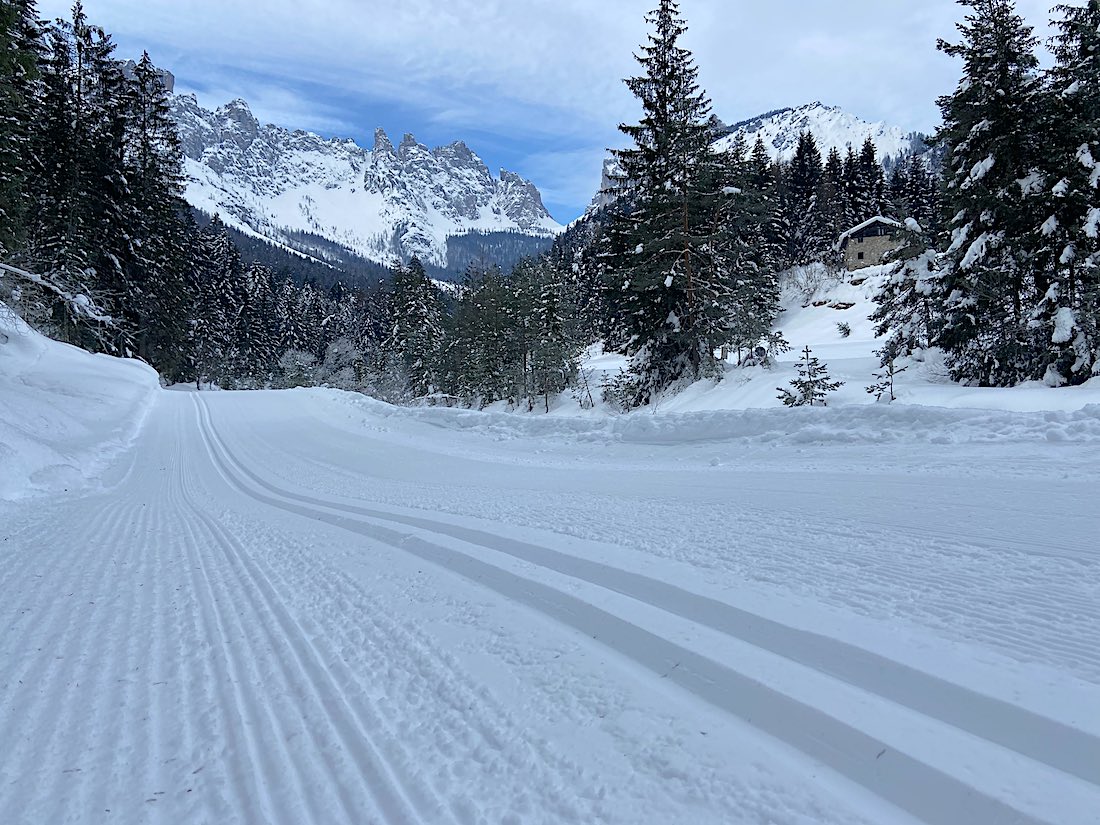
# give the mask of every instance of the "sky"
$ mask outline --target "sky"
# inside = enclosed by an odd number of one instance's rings
[[[143,49],[177,77],[177,92],[193,92],[208,109],[242,97],[262,121],[356,140],[369,148],[376,128],[383,127],[395,142],[408,132],[430,147],[463,140],[495,171],[503,167],[527,177],[538,186],[551,213],[563,224],[580,215],[598,189],[605,150],[624,145],[617,124],[636,121],[641,111],[621,80],[637,71],[633,55],[648,34],[644,18],[655,0],[84,0],[89,19],[114,35],[120,58],[139,57]],[[936,51],[937,38],[954,39],[962,10],[950,0],[680,0],[690,29],[682,42],[695,54],[701,81],[722,121],[737,122],[774,109],[820,101],[868,119],[931,133],[939,122],[935,98],[954,89],[961,65]],[[1049,0],[1017,0],[1018,11],[1046,38]],[[71,0],[38,0],[42,17],[67,16]]]

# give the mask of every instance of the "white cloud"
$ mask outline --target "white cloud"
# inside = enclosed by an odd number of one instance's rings
[[[495,134],[532,143],[532,154],[547,153],[546,145],[570,142],[565,152],[594,152],[617,140],[616,124],[637,117],[636,105],[620,80],[637,69],[631,55],[647,35],[643,15],[656,0],[266,0],[262,2],[204,0],[84,0],[89,17],[114,32],[127,53],[146,45],[158,63],[174,70],[184,86],[206,90],[205,103],[216,104],[213,93],[246,97],[258,112],[284,124],[332,130],[363,121],[363,112],[343,116],[332,107],[338,99],[360,106],[396,106],[458,138],[474,134]],[[961,67],[935,50],[937,37],[952,39],[963,9],[952,2],[914,3],[909,0],[833,0],[827,4],[802,0],[682,0],[681,7],[691,26],[685,44],[694,51],[717,115],[730,122],[776,108],[818,100],[844,107],[861,116],[928,131],[938,122],[935,97],[953,89]],[[1045,36],[1046,0],[1019,0],[1018,8]],[[66,16],[71,0],[39,0],[46,16]],[[303,95],[304,86],[318,90],[317,101]]]

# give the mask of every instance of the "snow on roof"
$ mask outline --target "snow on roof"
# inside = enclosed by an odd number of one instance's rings
[[[881,216],[876,216],[842,233],[838,241],[838,246],[842,245],[852,236],[874,225],[879,223],[902,229],[902,224],[897,221]]]
[[[840,235],[840,243],[847,241],[852,235],[874,226],[877,223],[886,223],[888,227],[897,227],[901,230],[901,224],[897,221],[877,215],[877,216],[860,223],[858,227],[854,227],[845,232]]]

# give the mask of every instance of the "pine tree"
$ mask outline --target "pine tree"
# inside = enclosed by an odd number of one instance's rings
[[[830,150],[825,163],[821,192],[821,200],[824,230],[825,236],[833,242],[843,233],[855,224],[848,223],[849,218],[846,199],[843,158],[835,147]]]
[[[821,198],[824,175],[822,160],[815,138],[806,130],[801,135],[785,181],[783,205],[783,219],[785,228],[787,262],[789,266],[804,265],[820,260],[831,245],[829,237],[824,205]]]
[[[420,260],[414,257],[409,264],[398,269],[392,283],[392,325],[385,347],[396,359],[394,363],[402,372],[411,398],[422,398],[434,392],[439,384],[439,360],[443,342],[443,312],[438,290],[431,282]]]
[[[828,373],[827,366],[820,363],[809,347],[805,346],[801,359],[797,363],[798,377],[790,382],[791,389],[777,388],[780,394],[779,398],[787,407],[810,406],[827,406],[827,395],[843,386],[844,382],[832,381]]]
[[[553,268],[544,264],[536,269],[538,291],[535,302],[531,327],[531,362],[532,388],[534,394],[542,396],[547,413],[550,409],[550,396],[565,391],[577,373],[580,349],[570,337],[562,300],[562,287]]]
[[[22,256],[27,265],[70,294],[95,293],[108,298],[117,311],[124,294],[124,263],[134,255],[126,220],[127,181],[124,165],[125,113],[125,82],[119,65],[113,58],[114,44],[104,30],[89,23],[79,0],[72,9],[72,22],[58,21],[49,27],[47,53],[40,62],[40,95],[28,153],[34,164],[26,182],[28,207],[26,248]],[[90,335],[62,303],[55,306],[55,334],[67,341],[95,349],[107,344],[110,351],[129,352],[129,341],[125,335],[108,344]]]
[[[146,52],[135,68],[127,101],[125,170],[129,194],[125,204],[125,232],[132,240],[132,253],[123,266],[124,311],[135,330],[138,355],[159,367],[170,370],[179,341],[184,340],[187,309],[187,206],[183,199],[184,181],[179,137],[169,111],[168,91]]]
[[[853,147],[849,144],[844,158],[843,169],[845,216],[843,232],[864,222],[870,217],[863,214],[859,206],[860,198],[861,173],[859,159]]]
[[[1038,302],[1036,291],[1045,292],[1036,281],[1028,236],[1036,222],[1032,193],[1019,183],[1030,178],[1037,162],[1037,63],[1033,33],[1016,12],[1011,0],[957,0],[972,11],[958,27],[963,41],[958,44],[939,43],[940,50],[964,61],[964,76],[955,93],[938,101],[945,121],[935,140],[946,148],[945,215],[950,215],[951,241],[943,260],[945,271],[945,324],[937,342],[948,352],[948,362],[955,379],[983,385],[1010,385],[1029,378],[1041,378],[1030,329],[1031,310]]]
[[[278,360],[277,341],[275,280],[271,269],[258,263],[253,263],[244,270],[240,292],[242,300],[233,333],[237,342],[238,361],[236,368],[238,384],[254,388],[262,388],[270,382]]]
[[[869,136],[865,141],[858,156],[857,165],[854,208],[857,224],[883,214],[885,206],[885,197],[886,185],[884,169],[877,156],[877,148]]]
[[[25,186],[29,174],[32,126],[37,119],[37,102],[40,97],[39,64],[45,51],[33,0],[0,0],[0,257],[6,257],[20,248],[24,241],[27,204]]]
[[[619,126],[635,146],[615,153],[623,174],[619,181],[619,198],[624,202],[615,215],[609,235],[608,285],[605,295],[625,334],[622,351],[631,358],[632,406],[646,405],[661,391],[683,377],[698,377],[710,355],[702,327],[698,277],[706,265],[701,252],[714,229],[713,212],[726,195],[713,189],[715,156],[711,153],[710,102],[699,87],[693,55],[679,44],[687,28],[675,0],[661,0],[659,7],[646,17],[653,30],[637,58],[643,72],[625,82],[641,103],[644,115],[638,124]]]
[[[1056,64],[1050,72],[1044,102],[1044,143],[1048,148],[1040,216],[1044,219],[1037,234],[1042,292],[1031,322],[1040,347],[1046,349],[1047,382],[1054,384],[1080,384],[1100,372],[1100,0],[1089,0],[1082,6],[1057,5],[1053,46]]]
[[[888,347],[875,353],[880,356],[880,369],[873,374],[874,381],[865,389],[869,394],[874,395],[877,401],[882,401],[883,397],[887,397],[890,403],[896,401],[896,382],[897,376],[908,370],[908,366],[904,367],[898,367],[896,361],[896,354]]]
[[[771,160],[762,138],[758,137],[749,157],[748,168],[747,190],[753,193],[756,199],[757,225],[758,236],[753,239],[760,253],[762,265],[773,272],[783,268],[785,252],[782,240],[782,227],[780,182],[777,164]]]
[[[200,234],[195,264],[193,289],[196,299],[191,327],[196,386],[200,388],[203,383],[215,383],[227,388],[237,379],[241,364],[241,343],[238,330],[238,320],[243,304],[241,293],[243,268],[239,252],[233,244],[225,226],[216,215],[210,225]]]

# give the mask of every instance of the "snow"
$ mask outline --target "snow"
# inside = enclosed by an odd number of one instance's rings
[[[858,825],[1096,823],[1099,809],[1100,563],[1094,497],[1100,483],[1100,387],[979,390],[946,383],[934,352],[899,376],[899,403],[877,405],[862,389],[875,365],[868,297],[888,272],[879,267],[786,293],[781,325],[796,350],[807,344],[844,386],[827,409],[781,409],[773,388],[794,376],[795,351],[770,369],[728,367],[724,382],[703,382],[649,410],[623,416],[561,404],[548,416],[395,406],[327,389],[251,393],[160,391],[148,368],[51,343],[7,320],[0,350],[0,686],[0,822],[241,823],[749,823]],[[594,348],[586,362],[594,381],[623,362]],[[62,461],[76,485],[55,485]]]
[[[995,164],[995,159],[992,155],[975,164],[970,173],[967,180],[964,184],[964,188],[967,186],[980,181],[985,177]]]
[[[1092,207],[1089,211],[1086,218],[1084,229],[1086,236],[1090,238],[1097,238],[1100,233],[1097,228],[1100,227],[1100,208]]]
[[[293,247],[295,231],[318,235],[367,259],[392,266],[413,253],[438,266],[447,265],[447,238],[471,231],[515,231],[548,238],[564,230],[545,210],[537,191],[521,178],[505,170],[495,179],[478,156],[461,143],[430,150],[408,136],[397,150],[380,130],[373,152],[347,140],[325,140],[316,134],[260,125],[242,100],[213,111],[203,109],[191,95],[173,97],[173,110],[186,150],[187,201],[210,214],[219,214],[227,225],[283,247]]]
[[[0,501],[77,489],[89,483],[98,483],[101,474],[116,456],[129,449],[159,387],[156,373],[144,364],[89,354],[82,350],[46,340],[28,328],[0,302],[0,497]]]
[[[858,233],[876,224],[884,224],[893,227],[900,228],[904,225],[897,221],[881,216],[877,216],[867,220],[860,224],[846,231],[840,236],[839,243],[841,245],[853,235]]]
[[[1055,313],[1055,328],[1052,339],[1052,342],[1056,344],[1065,344],[1072,340],[1076,325],[1076,317],[1072,308],[1066,307],[1062,307]]]
[[[1046,180],[1045,175],[1038,171],[1032,171],[1028,176],[1017,181],[1022,193],[1025,197],[1042,192]]]
[[[974,240],[959,263],[960,269],[964,271],[971,269],[976,264],[983,260],[986,256],[990,246],[996,246],[1002,237],[1002,233],[997,233],[983,232],[978,238]]]
[[[879,157],[898,157],[912,150],[912,141],[903,129],[880,122],[870,122],[837,108],[817,102],[805,106],[777,111],[731,126],[732,134],[714,145],[718,151],[728,151],[739,135],[751,149],[758,137],[762,138],[772,160],[791,160],[796,149],[799,135],[806,130],[811,132],[823,157],[835,148],[843,155],[851,145],[857,152],[868,137],[873,141]]]

